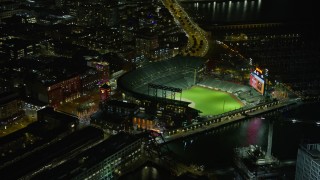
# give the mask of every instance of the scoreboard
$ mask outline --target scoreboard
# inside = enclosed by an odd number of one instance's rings
[[[265,72],[260,69],[256,67],[250,74],[250,80],[249,84],[260,93],[263,95],[265,94],[266,78],[268,74],[266,73],[269,71],[265,70]]]

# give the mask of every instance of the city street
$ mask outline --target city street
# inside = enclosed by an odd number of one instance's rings
[[[162,2],[171,13],[175,19],[181,26],[184,30],[188,38],[188,43],[184,50],[182,50],[182,54],[186,56],[197,56],[204,57],[208,51],[209,49],[209,41],[208,43],[206,32],[203,30],[193,21],[179,4],[176,0],[163,0]]]

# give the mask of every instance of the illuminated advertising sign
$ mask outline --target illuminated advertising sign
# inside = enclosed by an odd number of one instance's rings
[[[264,94],[265,85],[265,81],[255,74],[253,73],[251,73],[250,76],[250,85],[254,88],[259,92],[262,94]]]

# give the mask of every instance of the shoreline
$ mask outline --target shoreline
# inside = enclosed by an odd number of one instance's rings
[[[193,127],[197,127],[196,128],[192,130],[192,129],[186,131],[178,129],[176,131],[177,133],[170,135],[164,135],[164,141],[159,143],[162,145],[167,144],[174,141],[186,138],[190,136],[196,135],[225,125],[242,120],[266,113],[272,111],[284,108],[293,105],[297,104],[297,102],[282,102],[270,107],[263,107],[262,109],[258,109],[251,112],[247,112],[243,114],[233,115],[235,116],[229,117],[225,116],[220,118],[214,118],[206,121],[201,124],[198,124]],[[211,124],[208,124],[209,121],[219,121]],[[220,121],[218,120],[221,119]]]

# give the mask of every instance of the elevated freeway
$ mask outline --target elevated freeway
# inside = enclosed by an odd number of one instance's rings
[[[188,42],[185,48],[182,49],[180,53],[185,56],[196,56],[203,57],[207,54],[209,47],[209,41],[208,43],[206,32],[197,25],[188,15],[180,5],[178,1],[176,0],[161,0],[164,5],[170,12],[174,18],[177,23],[181,25],[181,26],[184,30],[188,38]]]

